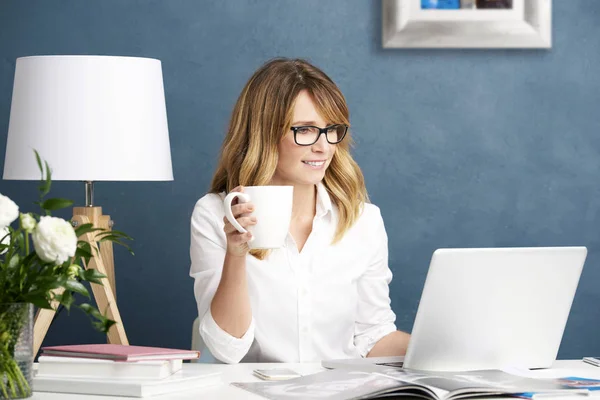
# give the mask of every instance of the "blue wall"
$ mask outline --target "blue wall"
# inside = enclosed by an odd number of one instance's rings
[[[587,245],[589,255],[567,327],[559,357],[577,357],[600,353],[599,265],[600,261],[600,78],[597,71],[600,63],[600,1],[554,0],[554,43],[552,51],[538,50],[382,50],[380,0],[330,0],[124,1],[59,1],[3,0],[0,4],[0,154],[4,154],[16,57],[32,55],[79,54],[146,56],[162,60],[168,112],[175,181],[158,183],[98,183],[95,200],[116,222],[116,227],[134,236],[135,257],[120,249],[116,253],[118,303],[132,344],[187,347],[196,311],[189,274],[189,219],[194,202],[206,192],[231,110],[244,83],[258,66],[273,56],[305,57],[322,67],[339,85],[348,99],[357,145],[355,155],[364,172],[372,201],[381,207],[390,240],[390,265],[395,275],[390,291],[399,329],[411,330],[431,254],[437,247]],[[44,344],[103,340],[77,310],[58,316]],[[27,211],[36,194],[36,182],[0,181],[0,192],[10,196]],[[55,182],[52,194],[84,201],[81,183]]]

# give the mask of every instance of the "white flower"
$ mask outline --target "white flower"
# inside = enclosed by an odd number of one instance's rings
[[[42,216],[39,222],[32,233],[32,237],[37,255],[43,260],[47,262],[53,262],[57,265],[62,264],[75,254],[77,246],[77,237],[73,228],[70,223],[60,218],[47,216]]]
[[[0,228],[0,243],[4,245],[9,245],[10,243],[10,238],[8,226],[3,228]],[[5,250],[0,251],[0,255],[4,254],[9,250],[7,249],[3,249]]]
[[[24,230],[28,233],[31,233],[35,227],[37,222],[36,221],[34,217],[32,217],[28,212],[27,214],[21,213],[20,216],[21,225]]]
[[[0,229],[10,225],[13,221],[17,219],[19,215],[18,208],[17,204],[13,202],[9,197],[0,194]]]

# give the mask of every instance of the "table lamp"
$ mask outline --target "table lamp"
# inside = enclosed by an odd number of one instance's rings
[[[85,207],[73,207],[73,225],[92,222],[95,227],[111,229],[112,222],[93,201],[93,185],[95,181],[169,181],[173,178],[161,62],[155,59],[131,57],[97,56],[34,56],[18,58],[16,64],[3,178],[9,180],[40,180],[40,174],[34,155],[34,149],[48,162],[52,170],[53,180],[82,181],[85,185]],[[108,332],[108,343],[129,344],[116,303],[113,250],[111,241],[99,242],[99,255],[92,258],[86,268],[94,268],[107,275],[104,286],[92,284],[92,290],[100,311],[107,310],[107,316],[117,322]],[[40,309],[36,316],[34,330],[34,355],[37,353],[54,315],[54,310]],[[83,239],[96,244],[92,234]]]

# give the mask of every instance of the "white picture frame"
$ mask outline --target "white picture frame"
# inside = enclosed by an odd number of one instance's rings
[[[383,11],[382,36],[384,48],[537,48],[550,49],[552,44],[551,25],[552,14],[551,0],[513,0],[513,9],[499,10],[468,9],[442,10],[421,9],[421,0],[383,0]]]

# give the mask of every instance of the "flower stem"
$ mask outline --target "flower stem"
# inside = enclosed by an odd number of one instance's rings
[[[25,377],[23,373],[15,360],[12,365],[13,371],[13,375],[21,393],[23,397],[28,396],[29,394],[30,389]]]
[[[29,233],[25,232],[25,256],[29,255],[30,253],[29,249],[30,245],[29,240]]]
[[[13,381],[14,379],[10,371],[10,365],[9,367],[6,371],[7,378],[7,382],[11,392],[12,396],[12,397],[16,397],[17,395],[15,386]]]
[[[10,357],[3,356],[4,371],[1,372],[0,387],[2,392],[3,398],[10,399],[8,398],[24,397],[28,397],[31,392],[30,386],[15,360]],[[6,385],[4,382],[4,377],[6,377]]]
[[[25,398],[31,396],[31,387],[25,375],[19,366],[19,363],[15,357],[15,350],[20,336],[13,334],[21,332],[27,315],[23,310],[29,309],[18,308],[0,313],[0,337],[2,341],[0,345],[0,398],[4,399]]]
[[[9,396],[8,395],[7,388],[4,382],[4,372],[2,372],[0,376],[0,390],[1,388],[3,398],[4,398],[8,399]]]

